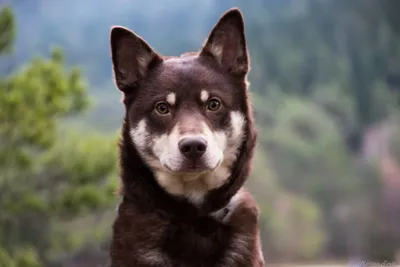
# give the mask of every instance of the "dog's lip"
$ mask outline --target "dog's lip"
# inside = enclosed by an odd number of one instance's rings
[[[216,170],[221,164],[222,163],[222,159],[220,159],[216,165],[212,168],[199,168],[199,166],[194,165],[190,166],[190,165],[185,168],[184,168],[177,170],[173,170],[167,165],[169,164],[162,164],[163,167],[169,172],[173,174],[179,174],[186,175],[184,174],[191,175],[200,175],[208,172],[212,172]]]

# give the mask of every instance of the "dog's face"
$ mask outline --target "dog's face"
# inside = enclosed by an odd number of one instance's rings
[[[131,143],[154,172],[158,181],[172,193],[179,194],[182,188],[176,185],[182,180],[188,182],[201,179],[208,189],[214,188],[222,184],[229,176],[229,171],[236,158],[239,148],[243,141],[246,119],[243,111],[246,95],[245,81],[248,70],[248,59],[244,35],[243,19],[239,11],[234,9],[224,14],[212,31],[200,53],[190,53],[177,57],[161,57],[142,39],[130,31],[122,27],[114,27],[111,32],[111,40],[112,56],[116,85],[123,92],[126,109],[126,121],[129,125]]]
[[[238,146],[241,142],[244,119],[239,110],[240,103],[233,98],[232,93],[235,89],[224,76],[209,70],[198,57],[189,56],[177,59],[173,58],[165,60],[161,66],[154,72],[146,77],[145,81],[140,89],[143,93],[139,92],[134,103],[129,108],[129,122],[132,127],[130,133],[135,146],[151,167],[176,173],[186,173],[190,176],[215,170],[219,165],[232,163]]]

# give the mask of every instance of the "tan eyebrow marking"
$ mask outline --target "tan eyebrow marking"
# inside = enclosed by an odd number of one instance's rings
[[[167,95],[166,100],[171,106],[174,106],[176,102],[176,95],[175,93],[171,93]]]
[[[209,99],[209,94],[206,90],[202,90],[200,96],[201,101],[204,103]]]

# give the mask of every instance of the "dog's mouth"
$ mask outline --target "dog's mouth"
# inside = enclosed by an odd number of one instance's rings
[[[187,172],[202,172],[207,169],[202,162],[194,161],[195,162],[190,162],[186,164],[186,166],[182,169]]]
[[[177,174],[192,176],[196,177],[199,175],[212,172],[216,169],[221,165],[221,159],[215,166],[211,167],[207,166],[203,161],[194,161],[186,162],[183,164],[178,168],[172,168],[166,164],[162,164],[164,168],[166,168],[170,173]]]

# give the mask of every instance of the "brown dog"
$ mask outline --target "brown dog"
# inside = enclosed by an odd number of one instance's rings
[[[141,38],[124,27],[113,27],[111,31],[111,41],[112,59],[116,85],[123,93],[126,110],[120,142],[120,172],[123,200],[118,209],[118,214],[113,227],[113,235],[110,254],[112,267],[255,267],[264,266],[259,235],[258,222],[259,214],[257,204],[243,186],[249,175],[256,139],[252,110],[249,99],[246,79],[249,68],[249,59],[246,46],[243,17],[238,9],[231,9],[220,18],[200,52],[184,54],[179,57],[161,57]]]

